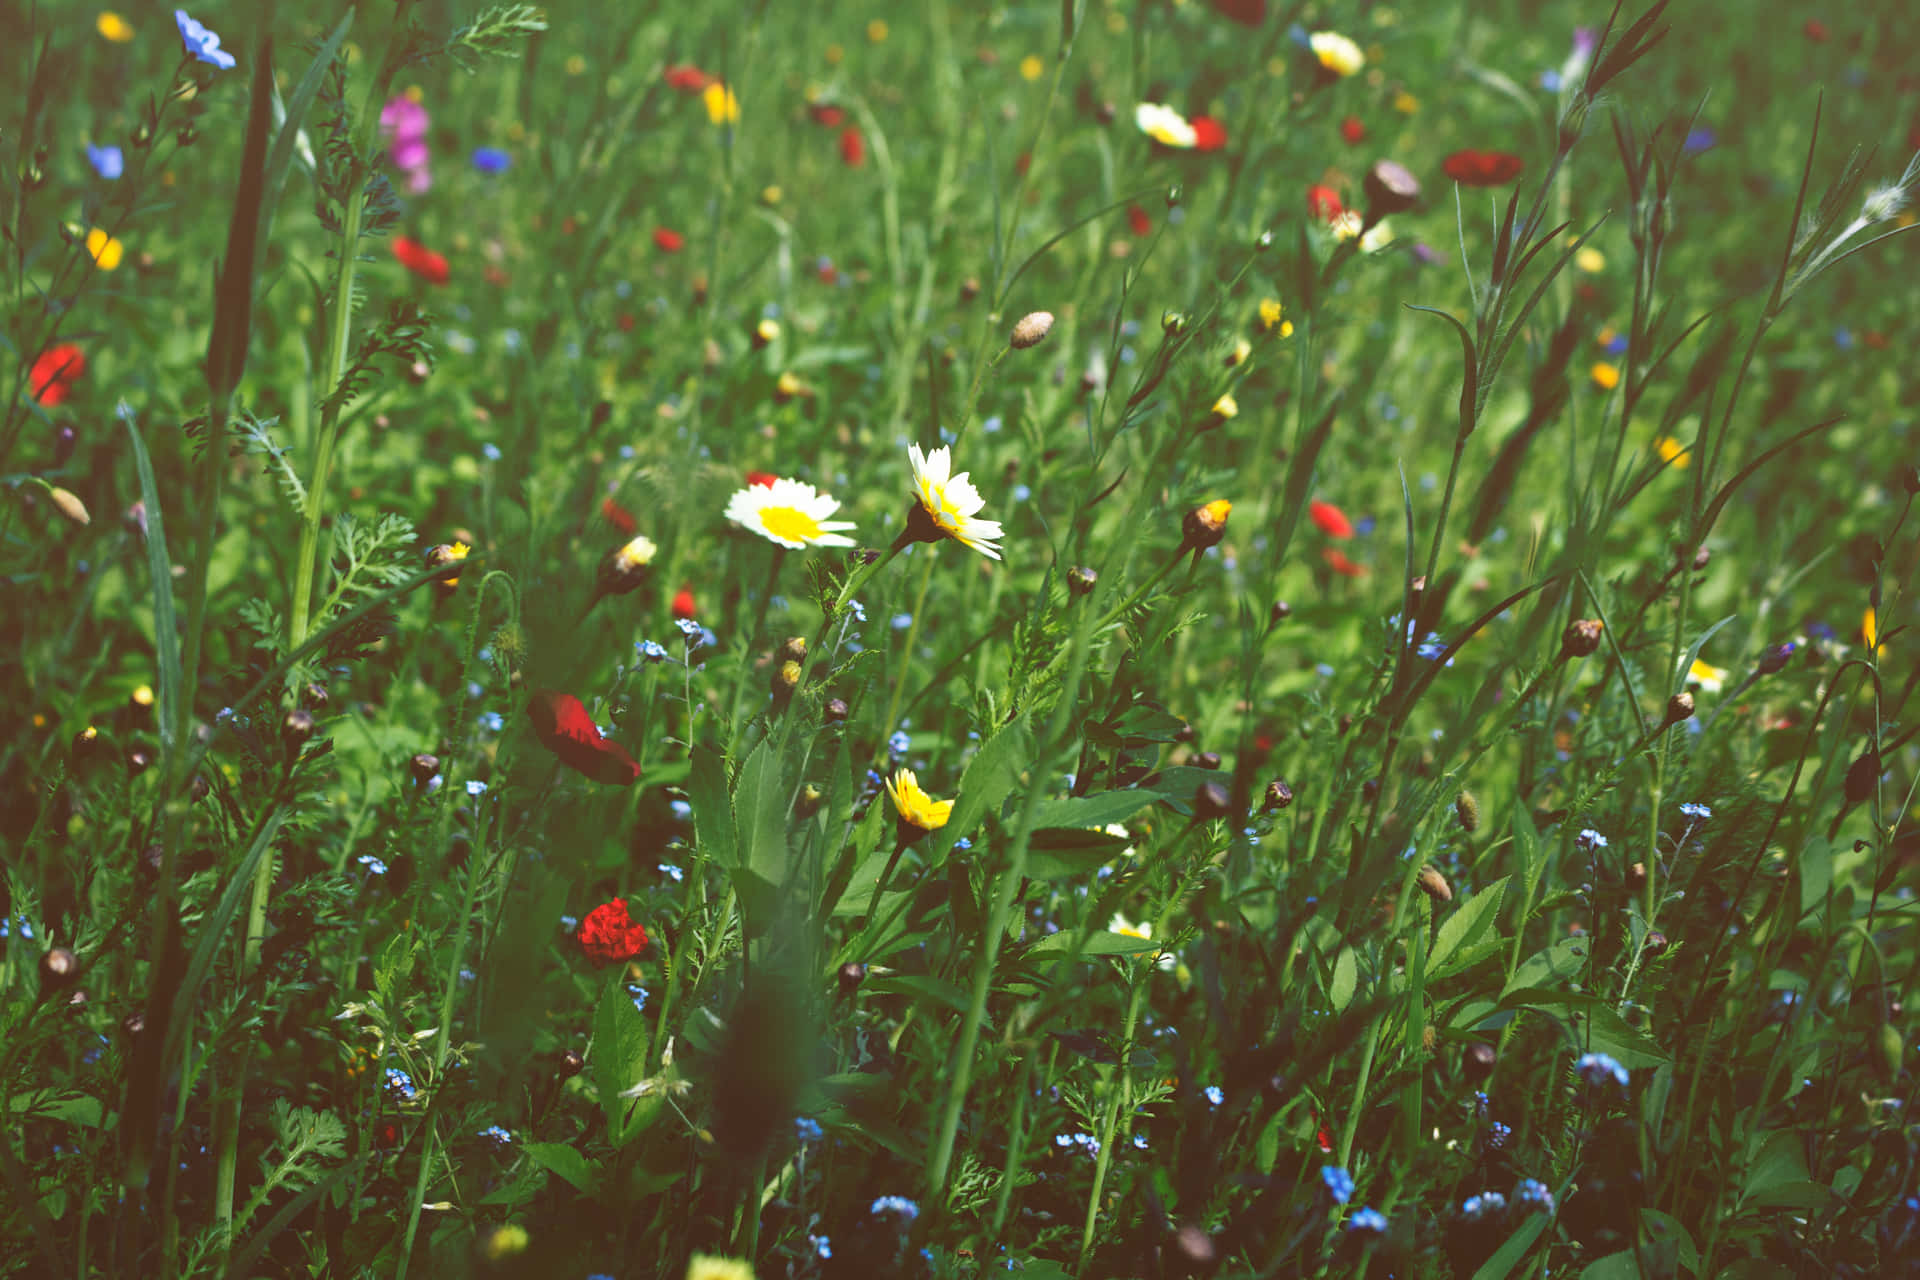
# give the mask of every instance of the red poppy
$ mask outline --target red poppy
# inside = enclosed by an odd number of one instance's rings
[[[1213,0],[1214,9],[1230,19],[1250,26],[1257,25],[1264,21],[1267,11],[1267,0]]]
[[[665,72],[665,78],[670,87],[690,95],[698,95],[714,82],[713,78],[697,67],[690,64],[668,66]]]
[[[1220,150],[1226,145],[1227,137],[1223,124],[1210,116],[1200,115],[1192,118],[1189,122],[1194,132],[1195,138],[1194,146],[1197,151],[1208,152]]]
[[[1129,226],[1134,235],[1143,237],[1150,233],[1152,226],[1151,218],[1141,206],[1135,204],[1128,207],[1127,215]]]
[[[673,617],[677,619],[694,619],[696,612],[695,600],[690,584],[684,584],[672,599],[670,609]]]
[[[1339,539],[1348,539],[1354,535],[1354,527],[1346,515],[1336,506],[1322,500],[1315,499],[1310,502],[1309,515],[1315,525],[1330,536]]]
[[[683,235],[670,229],[662,227],[654,230],[652,234],[653,241],[660,250],[667,253],[678,253],[684,246],[685,240]]]
[[[528,705],[528,714],[538,739],[565,764],[595,781],[622,786],[630,785],[640,776],[640,765],[617,743],[604,737],[580,701],[573,695],[549,691],[534,694]]]
[[[392,246],[395,258],[413,274],[432,284],[446,284],[450,278],[449,264],[445,256],[428,249],[421,243],[405,236],[396,236]]]
[[[814,122],[827,128],[838,128],[845,122],[846,114],[842,108],[831,104],[817,103],[809,106],[809,114]]]
[[[778,478],[775,474],[754,470],[747,470],[745,479],[749,487],[758,486],[772,488]]]
[[[1341,122],[1340,131],[1345,141],[1351,144],[1358,144],[1366,138],[1366,130],[1364,124],[1355,116],[1349,115]]]
[[[376,1126],[374,1134],[375,1145],[382,1149],[391,1149],[399,1144],[401,1133],[399,1125],[395,1121],[387,1120]]]
[[[1332,187],[1321,184],[1316,184],[1309,187],[1307,193],[1307,202],[1310,215],[1319,220],[1329,222],[1340,216],[1344,211],[1344,206],[1338,194]]]
[[[644,953],[648,944],[648,938],[643,926],[632,920],[626,899],[612,899],[596,907],[581,921],[576,937],[582,950],[590,961],[597,966],[625,963]]]
[[[1340,550],[1336,548],[1328,548],[1323,551],[1323,559],[1330,568],[1344,576],[1357,578],[1365,575],[1367,571],[1365,567],[1353,561]]]
[[[1448,177],[1464,185],[1482,187],[1503,185],[1515,179],[1524,167],[1524,162],[1518,155],[1508,152],[1465,149],[1450,154],[1443,160],[1442,169]]]
[[[858,168],[864,165],[866,150],[864,138],[857,126],[848,126],[839,135],[839,148],[843,162],[849,167]]]
[[[34,401],[49,408],[58,406],[66,400],[74,384],[86,371],[86,358],[78,344],[64,343],[48,348],[35,358],[30,373],[29,391]]]
[[[630,536],[638,530],[636,517],[615,501],[612,496],[604,497],[601,507],[601,514],[621,535]]]

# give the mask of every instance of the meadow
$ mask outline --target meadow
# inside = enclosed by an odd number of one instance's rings
[[[0,1276],[501,1276],[713,1280],[903,1277],[1885,1277],[1920,1274],[1920,1035],[1915,616],[1915,187],[1920,184],[1920,27],[1905,4],[1711,0],[1283,4],[1278,0],[497,5],[454,0],[8,6],[0,76],[0,848]]]

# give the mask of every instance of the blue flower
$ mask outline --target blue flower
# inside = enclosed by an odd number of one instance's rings
[[[857,622],[864,623],[868,620],[863,604],[857,600],[849,600],[846,606],[847,610]]]
[[[471,160],[476,170],[489,175],[503,173],[511,167],[512,159],[509,153],[499,148],[488,146],[477,147],[472,153]]]
[[[182,9],[176,9],[175,13],[177,26],[186,52],[198,60],[222,70],[231,70],[237,65],[233,55],[221,50],[219,36],[191,17]]]
[[[907,630],[912,624],[912,614],[903,612],[893,616],[890,621],[891,628],[898,631]]]
[[[410,1076],[405,1071],[395,1068],[388,1068],[385,1072],[385,1088],[389,1095],[400,1101],[412,1101],[417,1095],[417,1090]]]
[[[1211,1106],[1217,1107],[1223,1104],[1225,1095],[1219,1085],[1208,1085],[1201,1092]]]
[[[887,1195],[877,1199],[871,1204],[870,1213],[876,1216],[892,1213],[898,1215],[909,1223],[917,1218],[919,1210],[917,1204],[912,1200],[896,1195]]]
[[[1712,127],[1701,125],[1690,130],[1684,139],[1683,150],[1689,154],[1696,154],[1712,148],[1717,144],[1717,136]]]
[[[1549,1189],[1540,1181],[1527,1177],[1518,1183],[1513,1194],[1513,1199],[1517,1206],[1550,1215],[1555,1209],[1555,1200]]]
[[[1349,1171],[1343,1167],[1335,1166],[1321,1167],[1320,1178],[1326,1190],[1335,1203],[1345,1204],[1350,1200],[1355,1188],[1354,1181]]]
[[[676,627],[687,640],[693,644],[698,644],[703,629],[699,623],[692,619],[682,618],[675,621]]]
[[[1385,1216],[1377,1210],[1369,1206],[1363,1206],[1352,1214],[1346,1221],[1345,1228],[1348,1232],[1376,1235],[1384,1235],[1388,1228],[1388,1222]]]
[[[510,1144],[513,1139],[511,1132],[503,1127],[495,1124],[479,1132],[478,1136],[489,1139],[496,1144],[503,1146]]]
[[[1606,354],[1613,356],[1623,355],[1628,349],[1628,340],[1625,335],[1616,333],[1608,339],[1603,348]]]
[[[662,863],[657,865],[657,870],[663,875],[677,883],[683,882],[685,873],[681,867],[672,864]]]
[[[502,457],[502,452],[497,445],[491,442],[487,442],[482,445],[483,456],[489,461],[500,461]]]
[[[806,1117],[796,1117],[795,1126],[797,1140],[803,1144],[818,1142],[823,1138],[823,1130],[816,1120]]]
[[[89,161],[98,176],[108,181],[120,179],[124,171],[124,157],[120,148],[112,145],[100,146],[88,144],[86,150]]]
[[[1502,1122],[1496,1122],[1491,1126],[1488,1136],[1488,1145],[1496,1149],[1503,1148],[1511,1137],[1512,1127]]]
[[[1605,1053],[1591,1052],[1584,1055],[1577,1061],[1576,1070],[1588,1084],[1597,1087],[1611,1081],[1621,1089],[1625,1089],[1629,1083],[1629,1071],[1615,1059]]]
[[[1506,1209],[1506,1198],[1498,1192],[1486,1191],[1468,1198],[1462,1205],[1462,1214],[1468,1221],[1477,1221],[1500,1214]]]
[[[488,785],[485,781],[477,779],[470,779],[465,784],[466,790],[469,796],[477,797],[484,794],[488,790]]]
[[[501,732],[504,726],[504,720],[500,713],[495,711],[487,711],[479,714],[477,721],[481,728],[488,732],[496,733]]]
[[[356,862],[360,865],[367,868],[372,875],[385,875],[388,870],[387,864],[376,856],[369,854],[364,854],[356,857]]]
[[[1699,820],[1711,819],[1712,813],[1711,808],[1704,804],[1689,802],[1680,804],[1679,810],[1683,815]]]
[[[817,1257],[823,1260],[831,1259],[833,1255],[829,1237],[824,1235],[809,1235],[808,1240]]]
[[[903,731],[897,731],[888,738],[888,745],[890,753],[897,757],[905,755],[910,748],[911,742],[909,735]]]
[[[1560,91],[1563,83],[1560,73],[1552,68],[1541,72],[1539,79],[1540,87],[1546,91],[1556,93]]]
[[[1608,847],[1608,841],[1606,837],[1595,829],[1588,828],[1581,831],[1575,841],[1576,847],[1583,852],[1591,852],[1597,849],[1603,849]]]
[[[637,643],[635,647],[639,655],[645,660],[651,663],[657,663],[666,660],[669,656],[669,651],[657,642],[650,640],[644,640]]]
[[[627,984],[627,990],[632,999],[637,1011],[644,1012],[650,992],[644,987],[637,984]]]

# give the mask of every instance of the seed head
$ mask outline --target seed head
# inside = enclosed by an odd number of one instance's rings
[[[1422,867],[1416,878],[1418,886],[1436,903],[1450,902],[1453,897],[1452,889],[1444,874],[1430,864]]]
[[[1775,674],[1785,669],[1791,660],[1796,648],[1795,644],[1789,641],[1771,647],[1763,653],[1757,665],[1758,673],[1762,675]]]
[[[1682,692],[1670,698],[1667,705],[1664,724],[1670,726],[1680,723],[1692,717],[1695,711],[1695,700],[1690,692]]]
[[[1054,314],[1044,311],[1034,311],[1023,316],[1014,326],[1010,336],[1010,346],[1017,350],[1024,350],[1036,346],[1048,336],[1054,324]]]
[[[54,947],[42,955],[39,965],[39,974],[44,988],[52,989],[67,985],[77,979],[81,965],[74,952],[64,947]]]
[[[795,662],[804,661],[808,650],[807,639],[803,636],[793,636],[784,641],[777,655],[782,662]]]
[[[1568,658],[1583,658],[1596,652],[1600,643],[1603,627],[1600,621],[1592,619],[1580,619],[1570,624],[1562,634],[1562,656]]]
[[[1458,820],[1463,831],[1471,835],[1478,829],[1481,819],[1480,808],[1476,798],[1470,792],[1462,791],[1456,800],[1455,809]]]
[[[410,761],[410,770],[415,782],[424,785],[440,772],[440,762],[436,756],[428,753],[421,753],[413,756]]]
[[[1082,597],[1091,593],[1097,582],[1097,572],[1088,566],[1075,566],[1066,573],[1066,583],[1070,597]]]
[[[1294,795],[1287,782],[1276,778],[1267,785],[1263,807],[1265,812],[1276,812],[1285,809],[1293,803]]]
[[[851,712],[845,700],[837,697],[827,700],[823,712],[825,720],[829,723],[845,722]]]

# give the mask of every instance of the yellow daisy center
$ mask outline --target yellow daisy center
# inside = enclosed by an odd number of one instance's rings
[[[806,512],[792,507],[765,507],[758,512],[764,530],[773,537],[800,542],[810,542],[820,537],[823,532],[818,521]]]

